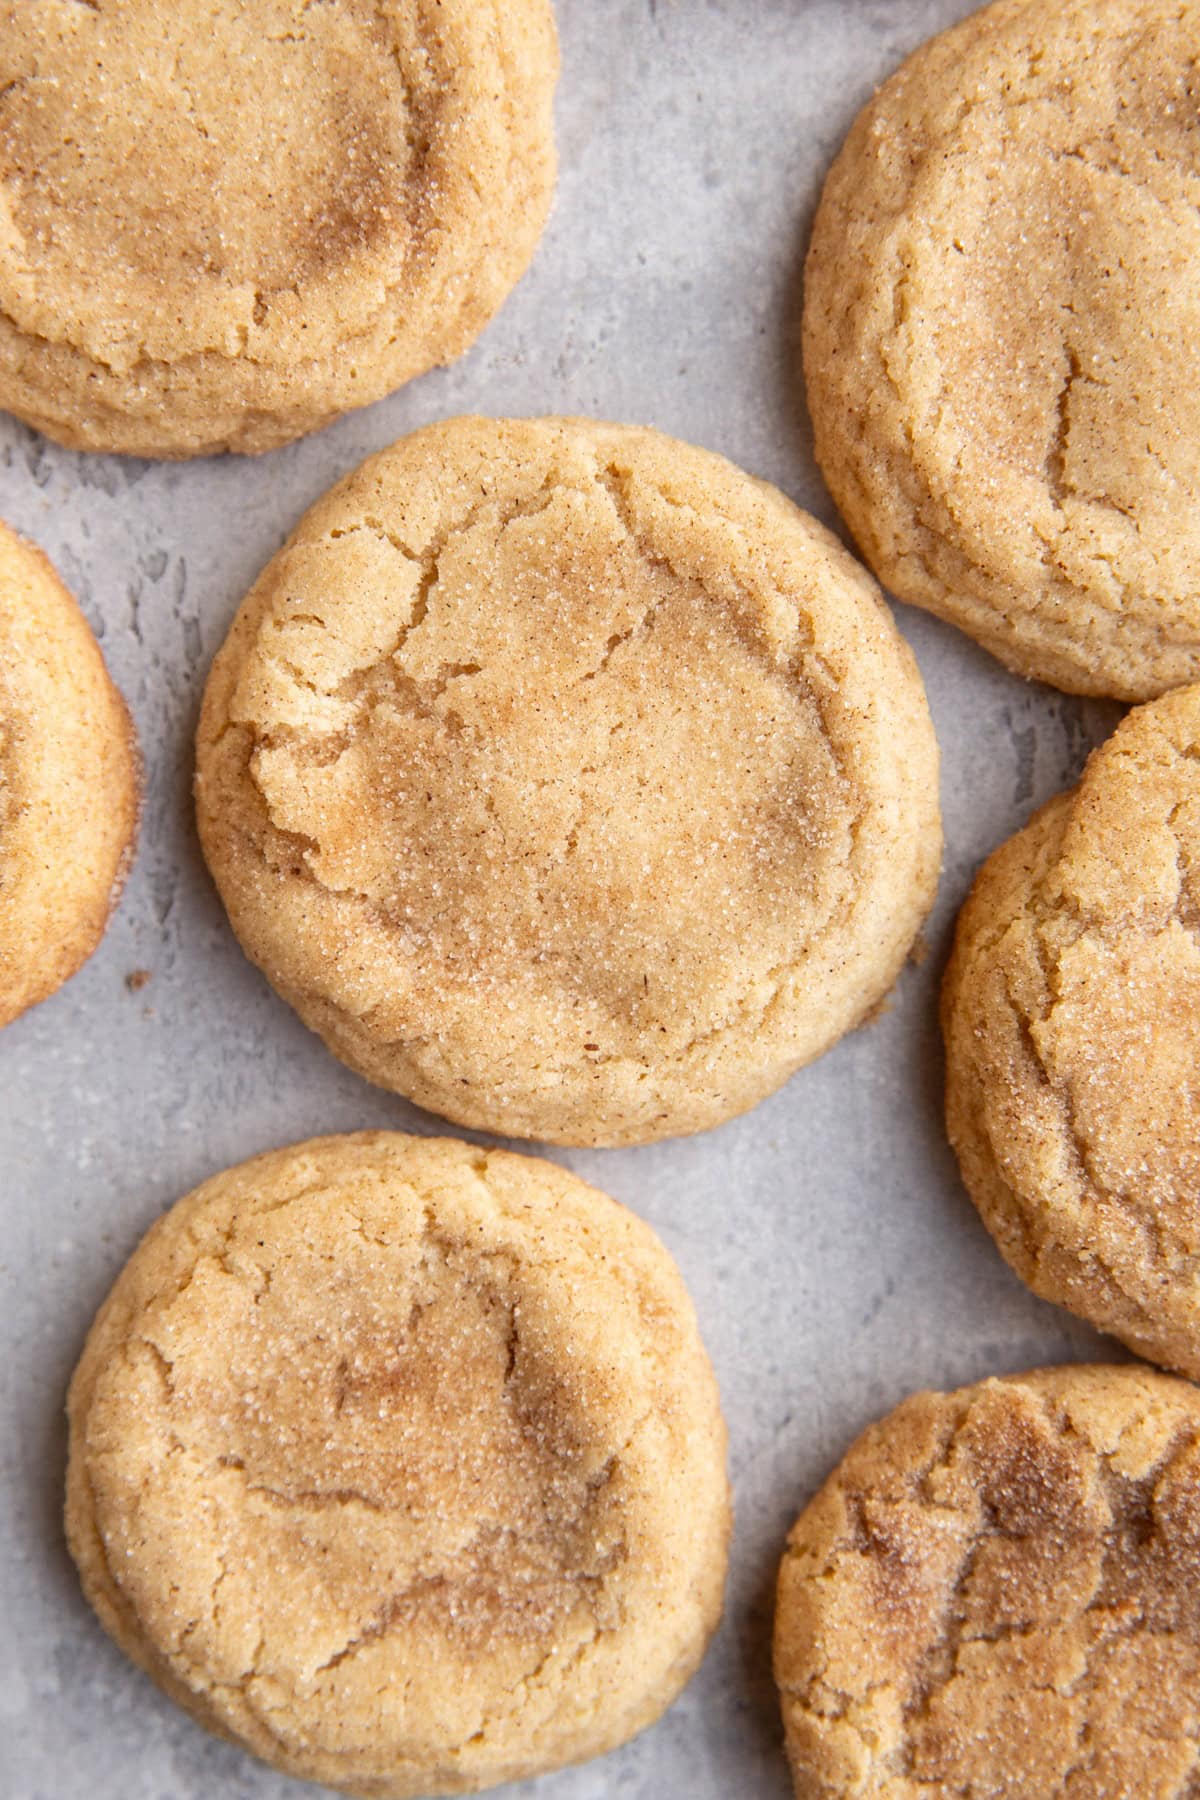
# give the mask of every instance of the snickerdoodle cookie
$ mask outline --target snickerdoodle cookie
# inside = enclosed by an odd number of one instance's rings
[[[51,994],[89,958],[101,939],[132,853],[138,815],[139,765],[132,725],[84,616],[43,554],[0,522],[0,1027]]]
[[[244,949],[336,1054],[363,1074],[458,1122],[510,1134],[579,1143],[628,1143],[705,1128],[752,1105],[867,1014],[894,980],[932,895],[940,856],[936,747],[918,672],[871,580],[826,532],[772,489],[717,457],[650,432],[581,421],[461,419],[416,433],[365,464],[312,509],[251,591],[211,672],[198,733],[198,815],[204,849]]]
[[[366,1133],[318,1140],[260,1157],[211,1179],[151,1228],[99,1313],[71,1387],[67,1530],[87,1595],[118,1644],[197,1719],[284,1770],[379,1800],[471,1791],[607,1751],[656,1718],[694,1673],[720,1612],[730,1517],[718,1392],[678,1270],[647,1225],[554,1165],[449,1141]]]
[[[1000,0],[915,52],[861,113],[828,179],[808,257],[803,353],[818,458],[837,502],[876,573],[896,594],[954,621],[1015,670],[1076,692],[1142,700],[1200,677],[1200,407],[1195,373],[1200,337],[1200,140],[1195,129],[1200,7],[1188,0]]]
[[[1038,1293],[1067,1306],[1142,1354],[1200,1379],[1200,687],[1191,687],[1134,710],[1089,761],[1078,788],[1053,800],[986,862],[961,914],[942,999],[947,1058],[947,1123],[968,1187],[1006,1259]]]
[[[465,351],[528,265],[549,208],[554,172],[551,110],[558,49],[548,0],[135,0],[0,0],[0,405],[68,446],[163,457],[271,449]]]
[[[798,1800],[1117,1800],[1186,1800],[1200,1783],[1200,1395],[1187,1383],[1137,1367],[1078,1366],[988,1381],[952,1394],[917,1394],[862,1436],[793,1527],[780,1573],[774,1656]]]

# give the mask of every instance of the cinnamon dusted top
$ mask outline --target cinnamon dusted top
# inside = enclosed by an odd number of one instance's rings
[[[199,1719],[288,1771],[376,1797],[459,1793],[607,1750],[657,1715],[695,1668],[720,1609],[728,1520],[723,1428],[711,1371],[678,1272],[652,1232],[620,1207],[553,1165],[451,1142],[369,1132],[276,1151],[212,1179],[152,1228],[97,1318],[72,1386],[67,1529],[88,1595],[119,1644]]]
[[[869,579],[817,523],[721,459],[649,432],[579,421],[462,419],[420,431],[362,465],[309,513],[247,597],[209,679],[198,737],[197,817],[206,854],[245,949],[338,1054],[363,1073],[464,1124],[567,1142],[630,1142],[706,1127],[754,1103],[866,1014],[891,984],[930,899],[940,854],[935,743],[916,667]]]
[[[818,457],[834,496],[877,575],[893,592],[958,624],[1017,671],[1077,692],[1141,700],[1200,677],[1200,493],[1194,365],[1200,334],[1200,151],[1195,130],[1200,7],[1187,0],[998,0],[917,50],[862,111],[830,173],[814,230],[806,277],[804,363]]]
[[[797,1800],[1114,1800],[1190,1800],[1200,1781],[1200,1602],[1200,1395],[1189,1383],[1128,1366],[1067,1368],[990,1381],[950,1394],[919,1394],[866,1432],[795,1524],[780,1573],[775,1653]]]
[[[1200,1114],[1196,1078],[1200,1027],[1200,688],[1191,687],[1134,710],[1089,760],[1078,788],[1055,799],[987,861],[961,914],[942,999],[947,1051],[947,1123],[968,1187],[1008,1260],[1043,1296],[1060,1301],[1150,1358],[1200,1376],[1200,1310],[1195,1289],[1200,1257]]]
[[[216,0],[0,0],[0,404],[72,446],[168,456],[271,448],[461,353],[526,267],[549,207],[554,169],[550,109],[558,59],[549,0],[258,0],[251,6]]]

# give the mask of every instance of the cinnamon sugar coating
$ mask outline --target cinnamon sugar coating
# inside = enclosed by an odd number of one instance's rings
[[[71,1387],[67,1530],[86,1593],[118,1644],[200,1722],[283,1769],[376,1800],[473,1791],[606,1751],[655,1719],[694,1672],[720,1613],[729,1523],[724,1430],[714,1381],[678,1271],[651,1231],[614,1202],[553,1165],[455,1142],[366,1133],[319,1140],[256,1158],[207,1182],[151,1228],[98,1315]]]
[[[159,0],[0,0],[0,405],[68,446],[163,457],[271,449],[465,351],[528,265],[549,209],[554,176],[551,106],[559,58],[548,0]]]
[[[779,1577],[775,1659],[797,1800],[1117,1800],[1190,1800],[1200,1785],[1200,1393],[1186,1382],[1135,1366],[1064,1368],[993,1380],[949,1394],[918,1394],[864,1433],[792,1528]]]
[[[1200,490],[1194,370],[1200,327],[1200,154],[1196,133],[1200,8],[1191,0],[999,0],[917,50],[862,111],[829,175],[809,250],[804,317],[804,364],[818,459],[836,500],[872,568],[892,592],[959,625],[1016,671],[1072,691],[1140,701],[1200,677]]]
[[[462,1124],[570,1143],[626,1143],[704,1128],[751,1106],[868,1013],[893,981],[931,899],[940,857],[936,746],[917,669],[869,578],[813,520],[721,459],[649,432],[578,421],[460,420],[422,430],[364,464],[311,510],[246,599],[209,678],[198,735],[197,818],[206,855],[245,950],[337,1055],[365,1075]]]
[[[1200,1255],[1200,1107],[1196,1079],[1200,1023],[1200,687],[1191,687],[1134,710],[1089,760],[1078,788],[1055,799],[987,861],[962,912],[942,997],[947,1059],[947,1125],[968,1187],[1006,1259],[1038,1293],[1065,1305],[1151,1359],[1200,1378],[1200,1305],[1195,1291]]]
[[[44,555],[0,522],[0,1027],[48,996],[80,968],[100,942],[132,856],[139,809],[139,758],[132,724],[86,619]]]

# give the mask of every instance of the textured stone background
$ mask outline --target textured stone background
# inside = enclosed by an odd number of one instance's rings
[[[140,852],[124,901],[98,955],[66,989],[2,1034],[0,1074],[0,1795],[10,1800],[293,1800],[313,1790],[276,1776],[192,1726],[117,1654],[81,1602],[59,1529],[64,1389],[93,1311],[146,1224],[204,1175],[254,1152],[310,1134],[373,1125],[435,1131],[437,1123],[341,1070],[241,958],[198,854],[189,805],[191,741],[203,677],[245,588],[309,502],[363,456],[420,423],[455,413],[575,412],[653,425],[724,453],[833,522],[815,467],[794,362],[800,267],[821,177],[859,104],[906,51],[966,9],[952,0],[558,0],[564,64],[558,111],[561,173],[555,212],[531,273],[466,359],[310,440],[264,458],[161,466],[69,454],[0,419],[0,514],[43,544],[83,603],[138,721],[149,777]],[[926,962],[904,975],[890,1009],[750,1115],[698,1139],[642,1149],[562,1156],[650,1220],[683,1265],[723,1384],[738,1512],[725,1624],[698,1679],[659,1726],[609,1759],[537,1783],[538,1800],[596,1800],[608,1794],[692,1800],[786,1800],[789,1789],[768,1662],[773,1571],[789,1520],[862,1425],[913,1389],[1097,1352],[1100,1340],[1020,1287],[992,1248],[961,1187],[942,1132],[935,991],[954,914],[979,859],[1076,772],[1117,711],[1019,682],[948,627],[899,609],[924,672],[943,750],[947,856]],[[139,968],[152,976],[138,993],[125,980]]]

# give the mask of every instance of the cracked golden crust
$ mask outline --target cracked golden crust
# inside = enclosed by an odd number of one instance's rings
[[[1189,1384],[1136,1366],[1042,1370],[943,1394],[918,1394],[862,1435],[790,1533],[779,1579],[774,1658],[798,1800],[1060,1800],[1190,1800],[1200,1788],[1200,1604],[1200,1396]]]
[[[0,522],[0,1027],[55,992],[95,951],[118,898],[133,851],[137,827],[140,767],[132,723],[84,616],[43,554]]]
[[[269,450],[462,354],[527,267],[550,206],[554,174],[551,106],[558,61],[552,9],[546,0],[263,0],[250,9],[227,0],[0,1],[0,405],[69,446],[159,456]]]
[[[1200,329],[1200,169],[1192,123],[1199,93],[1200,8],[1177,0],[1000,0],[918,50],[861,113],[828,177],[808,257],[804,319],[804,364],[818,459],[834,496],[876,574],[899,596],[955,622],[1016,671],[1072,691],[1142,701],[1200,675],[1200,493],[1192,371]]]
[[[259,1157],[208,1181],[152,1227],[99,1312],[71,1386],[67,1532],[87,1595],[118,1644],[197,1720],[281,1768],[377,1800],[472,1791],[609,1750],[655,1718],[694,1672],[720,1613],[730,1515],[718,1394],[680,1275],[654,1234],[623,1208],[553,1165],[455,1142],[369,1133],[319,1140]]]
[[[1200,1378],[1200,1121],[1195,1076],[1200,1024],[1200,689],[1193,686],[1134,710],[1089,761],[1078,789],[1056,798],[985,863],[960,918],[942,997],[947,1063],[947,1124],[968,1188],[1007,1260],[1040,1295],[1058,1301],[1151,1359]]]
[[[246,599],[208,681],[198,736],[197,810],[203,848],[244,949],[336,1054],[365,1075],[462,1124],[564,1142],[629,1143],[707,1127],[755,1103],[869,1012],[893,981],[933,894],[940,853],[936,747],[918,672],[873,584],[827,533],[774,492],[715,457],[649,432],[578,421],[459,420],[420,431],[363,465],[310,512]]]

